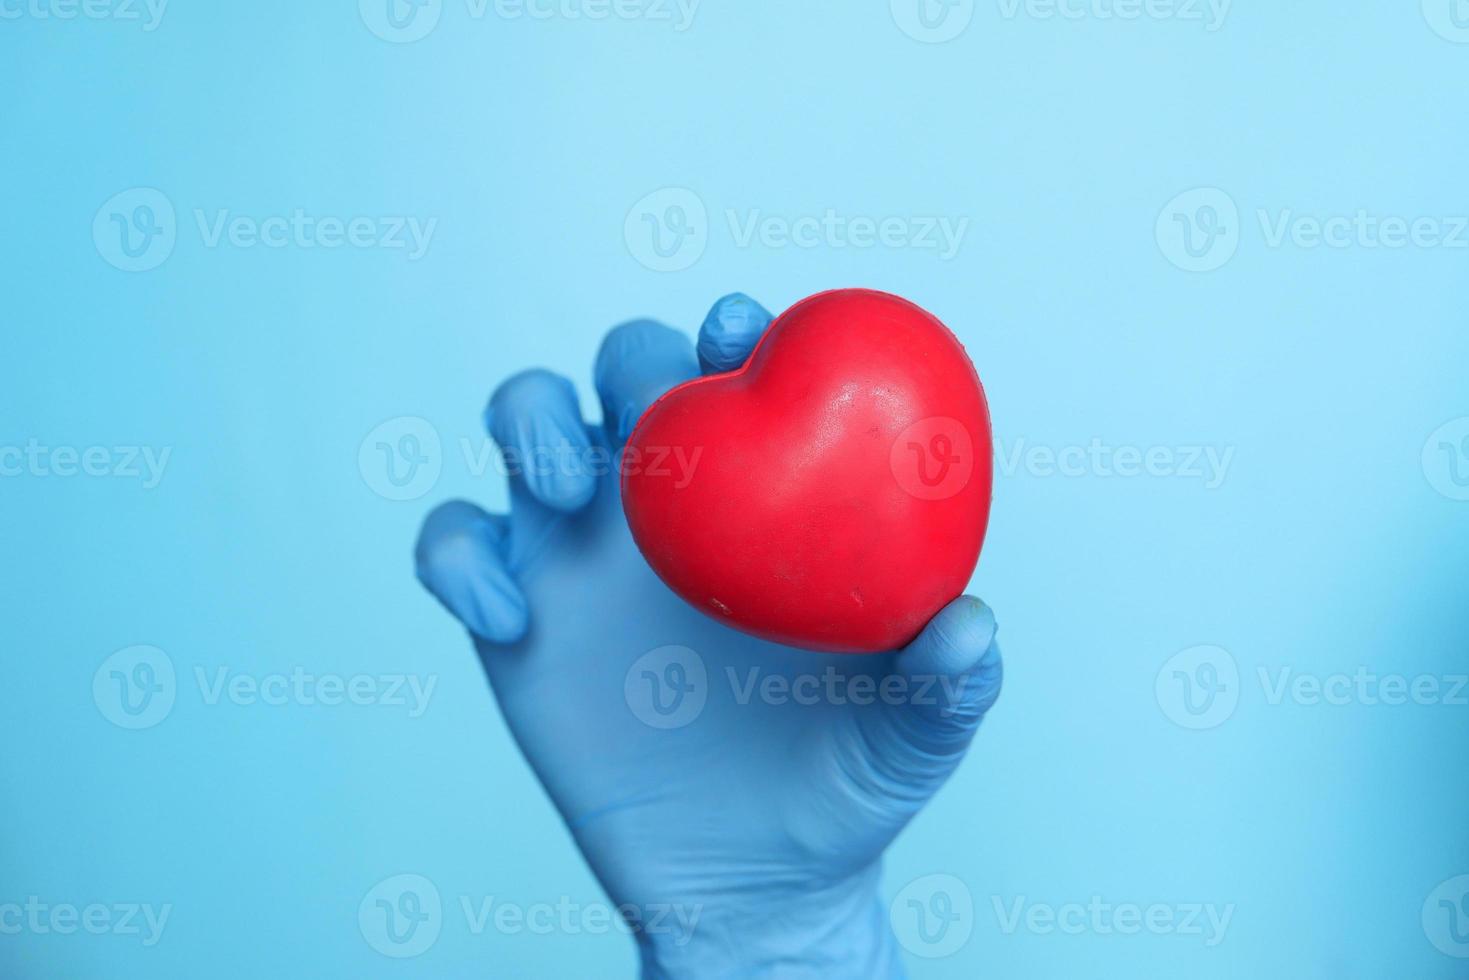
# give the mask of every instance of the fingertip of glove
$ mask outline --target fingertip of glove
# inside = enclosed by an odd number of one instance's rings
[[[603,339],[594,362],[594,380],[599,390],[612,387],[624,371],[634,363],[645,357],[675,356],[686,348],[687,340],[679,331],[658,321],[645,318],[625,322],[612,328]]]
[[[439,506],[427,516],[415,548],[415,575],[424,588],[473,634],[496,643],[511,643],[522,637],[528,628],[529,613],[527,601],[499,557],[498,532],[491,517],[465,501],[453,501]]]
[[[591,440],[579,413],[576,390],[570,379],[542,369],[532,369],[509,378],[492,396],[484,412],[485,426],[500,448],[511,476],[522,476],[534,499],[558,511],[573,512],[587,505],[596,493],[597,480],[590,464]]]
[[[974,596],[962,595],[949,603],[933,618],[923,632],[906,651],[904,659],[910,668],[951,675],[962,673],[976,666],[992,646],[997,632],[997,624],[992,608]]]
[[[730,371],[741,367],[772,320],[771,316],[760,304],[742,292],[734,292],[719,299],[710,310],[699,332],[697,352],[704,367],[711,371]]]

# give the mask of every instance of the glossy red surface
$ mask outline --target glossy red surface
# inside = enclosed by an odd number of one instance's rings
[[[985,397],[975,369],[960,342],[935,317],[898,296],[849,288],[804,299],[774,321],[742,370],[693,380],[671,390],[647,410],[630,437],[624,462],[623,504],[635,541],[656,573],[681,597],[716,619],[757,636],[810,649],[852,653],[892,650],[911,640],[937,611],[964,591],[977,562],[986,529],[992,489],[991,431]]]

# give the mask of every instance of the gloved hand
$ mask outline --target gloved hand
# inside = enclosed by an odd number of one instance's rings
[[[485,421],[511,472],[511,515],[490,514],[462,500],[441,505],[426,519],[415,554],[420,581],[468,628],[511,730],[615,905],[631,905],[645,977],[894,977],[904,973],[879,890],[881,853],[948,777],[1001,688],[1001,663],[993,614],[979,599],[961,596],[940,612],[906,649],[873,657],[818,654],[760,641],[707,619],[657,580],[632,541],[620,505],[617,451],[646,407],[668,388],[700,374],[733,370],[743,363],[772,318],[759,304],[737,293],[716,303],[702,326],[696,351],[682,334],[652,321],[630,322],[610,331],[598,354],[594,373],[606,427],[586,426],[571,382],[541,370],[507,380],[490,399]]]

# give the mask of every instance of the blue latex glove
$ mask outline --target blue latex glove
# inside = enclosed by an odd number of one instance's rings
[[[468,628],[511,730],[615,905],[634,905],[644,977],[894,977],[903,972],[879,886],[881,854],[954,770],[1001,685],[1001,662],[990,608],[968,595],[952,602],[906,650],[872,657],[817,654],[761,641],[714,622],[684,603],[654,576],[633,542],[621,510],[615,456],[643,411],[666,389],[700,374],[733,370],[745,361],[772,317],[754,301],[737,293],[716,303],[700,331],[697,353],[683,334],[650,320],[627,323],[611,331],[598,354],[595,372],[606,428],[584,425],[572,383],[542,370],[522,373],[505,382],[491,399],[485,418],[510,467],[512,512],[507,518],[458,501],[439,506],[424,522],[416,554],[419,580]]]

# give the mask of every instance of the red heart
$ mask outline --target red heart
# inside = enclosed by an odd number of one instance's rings
[[[977,562],[987,523],[992,488],[991,433],[983,388],[961,344],[937,318],[902,298],[868,289],[828,291],[801,301],[775,320],[741,370],[692,380],[667,392],[644,413],[630,438],[623,464],[623,505],[634,539],[656,574],[681,597],[717,620],[766,639],[817,650],[862,654],[895,649],[909,642],[943,606],[963,592]]]

